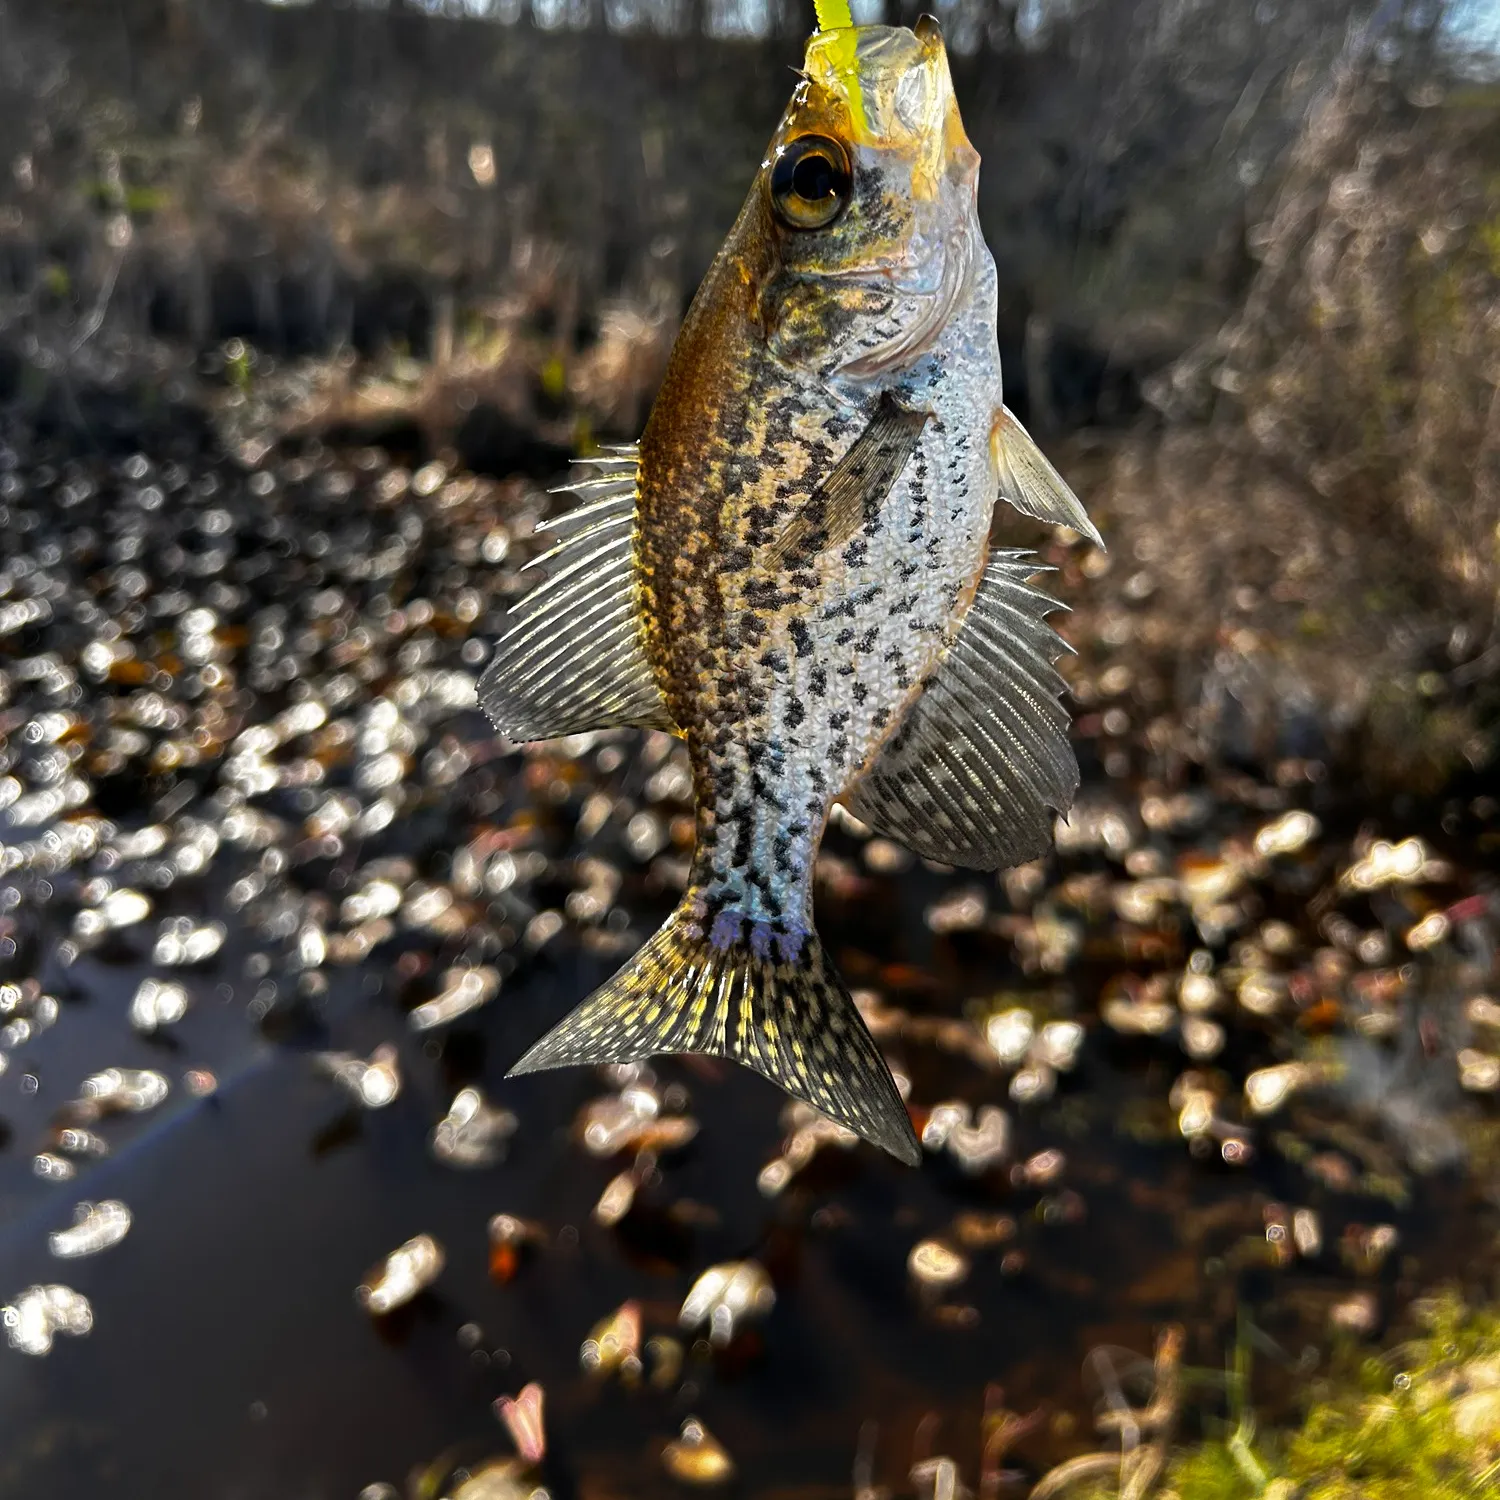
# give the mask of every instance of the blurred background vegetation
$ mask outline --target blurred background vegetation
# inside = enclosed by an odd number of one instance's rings
[[[1494,77],[1495,14],[1484,6],[1330,0],[932,0],[946,28],[968,130],[984,156],[980,212],[1002,276],[1001,336],[1010,400],[1067,464],[1104,524],[1112,558],[1083,601],[1098,612],[1151,602],[1141,672],[1171,711],[1171,750],[1193,760],[1307,754],[1353,765],[1383,787],[1429,791],[1490,762],[1500,666],[1496,597],[1500,480],[1500,91]],[[8,2],[0,18],[0,395],[48,421],[109,425],[101,394],[132,385],[161,400],[204,398],[424,455],[446,448],[481,472],[551,474],[572,448],[639,429],[681,313],[735,212],[784,100],[812,7],[779,0],[347,0],[76,0],[57,6]],[[920,5],[856,5],[857,18],[913,21]]]
[[[666,735],[505,746],[475,709],[472,689],[571,453],[639,432],[686,305],[754,176],[812,22],[811,0],[0,0],[0,1134],[0,1295],[100,1312],[84,1353],[0,1361],[0,1494],[395,1495],[530,1496],[537,1479],[515,1393],[547,1391],[551,1493],[595,1500],[712,1479],[713,1451],[657,1440],[699,1415],[743,1467],[741,1493],[795,1500],[898,1494],[1052,1494],[1091,1475],[1107,1494],[1206,1500],[1468,1497],[1500,1474],[1495,1252],[1500,1192],[1500,831],[1500,4],[1355,0],[939,0],[997,264],[1007,396],[1087,502],[1111,550],[1002,514],[1004,536],[1054,566],[1084,791],[1050,858],[989,880],[925,865],[842,820],[817,863],[819,924],[933,1133],[921,1174],[854,1151],[743,1072],[672,1059],[642,1072],[504,1079],[504,1068],[650,933],[687,878],[692,782]],[[723,1349],[678,1341],[682,1297],[747,1256],[777,1290],[775,1319]],[[366,1267],[421,1231],[449,1256],[438,1292],[371,1326],[349,1294]],[[83,1193],[137,1217],[125,1248],[59,1272],[63,1198]],[[578,1352],[612,1326],[647,1334],[651,1378],[609,1393]],[[118,1064],[148,1070],[162,1113],[102,1122],[93,1090]],[[1364,1358],[1424,1320],[1418,1292],[1451,1275],[1476,1312],[1431,1303],[1422,1339]],[[857,18],[914,21],[919,6],[863,0]],[[520,1454],[459,1479],[502,1440],[497,1414]],[[504,992],[477,1017],[434,1005]],[[165,994],[183,1024],[136,1019]]]

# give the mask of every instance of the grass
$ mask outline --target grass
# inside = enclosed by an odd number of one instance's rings
[[[1500,1494],[1500,1310],[1473,1312],[1450,1293],[1420,1307],[1426,1335],[1396,1350],[1395,1360],[1371,1358],[1335,1377],[1313,1400],[1299,1429],[1256,1437],[1249,1416],[1241,1410],[1234,1431],[1180,1454],[1169,1471],[1165,1490],[1183,1500],[1426,1500],[1473,1500],[1476,1496]],[[1242,1360],[1237,1361],[1235,1384],[1243,1388]]]

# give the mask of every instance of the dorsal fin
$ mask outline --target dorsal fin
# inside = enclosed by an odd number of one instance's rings
[[[480,702],[500,733],[512,741],[538,740],[621,726],[675,728],[645,652],[639,586],[632,546],[636,488],[636,454],[633,448],[613,450],[600,459],[579,460],[594,466],[594,472],[560,488],[580,495],[585,503],[545,525],[565,535],[556,546],[527,565],[548,567],[548,577],[515,605],[479,686]]]

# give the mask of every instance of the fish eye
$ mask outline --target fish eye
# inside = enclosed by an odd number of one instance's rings
[[[778,150],[771,169],[770,190],[772,205],[778,217],[790,228],[801,230],[821,229],[831,224],[847,204],[851,195],[852,177],[847,153],[839,142],[823,136],[805,135],[787,142]]]

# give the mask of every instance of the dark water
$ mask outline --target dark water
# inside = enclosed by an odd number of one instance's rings
[[[236,932],[211,968],[190,980],[197,1002],[166,1044],[137,1037],[123,1013],[145,963],[128,945],[50,976],[66,1003],[60,1022],[16,1055],[0,1086],[9,1143],[0,1164],[0,1285],[64,1280],[92,1300],[96,1326],[86,1339],[59,1338],[48,1358],[0,1360],[0,1494],[58,1496],[351,1497],[364,1485],[510,1451],[489,1404],[532,1380],[546,1388],[547,1484],[557,1495],[666,1494],[659,1447],[694,1413],[736,1458],[739,1494],[847,1494],[862,1425],[875,1422],[875,1477],[903,1492],[912,1459],[947,1451],[974,1476],[986,1397],[1050,1414],[1008,1459],[1017,1493],[1049,1463],[1091,1444],[1085,1355],[1100,1344],[1146,1354],[1164,1320],[1188,1322],[1188,1364],[1222,1370],[1242,1301],[1292,1361],[1324,1336],[1316,1310],[1355,1283],[1330,1254],[1292,1271],[1236,1270],[1223,1259],[1236,1240],[1260,1233],[1261,1204],[1273,1198],[1319,1206],[1329,1247],[1348,1220],[1395,1222],[1404,1243],[1376,1283],[1387,1316],[1413,1287],[1460,1270],[1495,1228],[1496,1211],[1471,1197],[1460,1169],[1416,1181],[1408,1208],[1320,1190],[1270,1150],[1242,1169],[1195,1161],[1172,1135],[1164,1096],[1184,1063],[1169,1040],[1115,1037],[1092,1021],[1081,1064],[1047,1105],[1016,1110],[1016,1160],[1059,1147],[1068,1165],[1048,1189],[1015,1186],[1003,1171],[970,1181],[941,1158],[911,1172],[865,1148],[823,1156],[779,1199],[761,1197],[754,1176],[778,1148],[781,1097],[758,1079],[727,1066],[662,1062],[659,1078],[685,1084],[703,1131],[615,1231],[593,1223],[589,1210],[620,1164],[592,1160],[569,1137],[573,1114],[603,1086],[581,1071],[502,1082],[505,1065],[610,966],[560,939],[492,1005],[425,1042],[409,1038],[387,966],[339,971],[314,1020],[289,1039],[271,1043],[245,1017],[247,936]],[[957,1015],[960,999],[1004,988],[1042,992],[1014,968],[1004,942],[983,933],[933,939],[921,919],[925,904],[959,881],[918,869],[823,902],[825,933],[857,983],[875,980],[919,1015]],[[715,1359],[690,1354],[679,1389],[630,1393],[580,1374],[577,1349],[592,1325],[629,1297],[643,1301],[647,1334],[672,1332],[683,1295],[705,1266],[755,1256],[776,1283],[776,1309]],[[86,1074],[105,1065],[158,1067],[174,1084],[160,1110],[103,1125],[114,1152],[64,1185],[37,1180],[30,1165],[52,1115]],[[910,1247],[967,1207],[1015,1214],[1024,1265],[1002,1273],[999,1250],[975,1252],[972,1277],[951,1299],[976,1310],[969,1327],[941,1322],[921,1306],[904,1266]],[[472,1080],[520,1117],[505,1163],[470,1173],[436,1164],[424,1141],[457,1086]],[[434,1288],[380,1324],[355,1306],[355,1283],[388,1250],[420,1231],[437,1236],[449,1259]],[[312,1044],[366,1053],[389,1038],[401,1041],[405,1089],[388,1109],[357,1111],[312,1064]],[[83,1261],[52,1261],[44,1235],[65,1225],[77,1199],[127,1202],[135,1224],[121,1246]],[[934,1048],[904,1046],[918,1099],[1005,1100],[996,1076]],[[487,1274],[486,1220],[500,1211],[541,1222],[548,1239],[506,1284]],[[216,1073],[218,1092],[193,1101],[179,1084],[188,1066]],[[1262,1358],[1262,1398],[1274,1406],[1296,1382]],[[1210,1417],[1225,1404],[1210,1382],[1193,1404]],[[835,833],[832,850],[852,862],[859,846]],[[1091,978],[1071,978],[1086,1020]],[[458,1336],[468,1323],[483,1331],[474,1349]]]
[[[1053,1463],[1091,1447],[1102,1348],[1117,1379],[1139,1372],[1166,1322],[1186,1325],[1187,1432],[1225,1415],[1225,1361],[1254,1324],[1256,1412],[1270,1420],[1333,1354],[1332,1313],[1368,1289],[1373,1336],[1398,1333],[1409,1297],[1447,1275],[1483,1291],[1496,1266],[1496,1098],[1458,1090],[1456,1051],[1486,1042],[1464,1006],[1496,981],[1495,807],[1482,798],[1397,813],[1331,781],[1166,771],[1139,730],[1157,710],[1106,669],[1129,657],[1081,612],[1068,624],[1094,708],[1075,727],[1087,771],[1076,828],[1113,823],[1119,838],[1069,836],[1030,886],[908,864],[836,828],[819,869],[819,927],[846,977],[899,1015],[881,1044],[910,1079],[917,1120],[945,1099],[1005,1106],[1015,1134],[1006,1162],[972,1178],[946,1153],[911,1171],[869,1149],[826,1149],[776,1198],[755,1183],[784,1140],[781,1094],[733,1066],[664,1060],[657,1083],[682,1087],[699,1136],[659,1162],[615,1229],[592,1217],[603,1188],[631,1162],[596,1160],[575,1139],[576,1114],[610,1085],[581,1070],[504,1081],[506,1068],[653,929],[669,906],[690,826],[687,782],[640,736],[506,750],[447,687],[485,659],[545,502],[527,483],[406,474],[385,453],[235,448],[181,424],[102,452],[14,427],[0,446],[2,620],[18,598],[46,597],[48,608],[3,641],[7,875],[0,889],[0,979],[34,979],[61,1003],[56,1023],[12,1045],[0,1081],[0,1298],[61,1281],[90,1299],[94,1327],[37,1358],[0,1348],[0,1496],[351,1500],[377,1481],[423,1498],[454,1492],[453,1470],[514,1451],[491,1403],[537,1381],[545,1391],[548,1454],[538,1477],[557,1496],[669,1494],[660,1451],[691,1413],[728,1449],[741,1495],[849,1495],[856,1475],[907,1496],[913,1461],[949,1453],[970,1487],[1018,1497]],[[722,1352],[689,1346],[680,1380],[631,1392],[580,1371],[579,1344],[627,1298],[641,1302],[646,1338],[674,1335],[684,1295],[708,1266],[750,1257],[767,1269],[777,1302]],[[407,922],[364,962],[297,968],[300,924],[340,931],[339,903],[391,855],[412,860],[398,883],[453,892],[456,930]],[[98,1123],[111,1151],[59,1184],[32,1170],[86,1076],[116,1065],[158,1068],[172,1088],[157,1110]],[[1045,1103],[1016,1103],[983,1040],[985,1015],[1020,1005],[1083,1025],[1080,1059]],[[195,1003],[162,1041],[140,1037],[125,1015],[163,918],[224,919],[229,938],[208,965],[178,972]],[[1269,971],[1287,990],[1275,1015],[1252,1015],[1224,985],[1222,1053],[1203,1064],[1184,1056],[1175,985],[1199,947],[1220,973]],[[426,1138],[467,1083],[519,1117],[505,1162],[464,1173],[433,1160]],[[441,1241],[447,1265],[428,1292],[381,1322],[360,1310],[354,1288],[381,1258],[420,1232]],[[919,1241],[955,1238],[964,1213],[1013,1218],[1006,1242],[972,1250],[968,1280],[939,1298],[914,1286],[906,1262]],[[1416,830],[1450,862],[1425,884],[1351,893],[1338,883],[1370,841]],[[370,777],[390,742],[371,716],[401,701],[406,743],[394,823],[325,844],[312,823],[339,796],[362,818],[388,796]],[[1344,1079],[1261,1122],[1244,1118],[1246,1074],[1341,1047]],[[1252,862],[1220,902],[1229,925],[1204,935],[1216,906],[1188,886],[1243,859],[1259,828],[1298,803],[1314,807],[1323,829],[1298,850]],[[1237,1167],[1181,1138],[1171,1091],[1190,1068],[1213,1074],[1225,1119],[1251,1148]],[[405,1086],[389,1108],[358,1111],[315,1061],[324,1048],[363,1055],[397,1042]],[[424,1038],[405,1019],[451,964],[503,968],[498,998]],[[103,880],[151,889],[153,915],[66,964],[63,944]],[[299,700],[327,705],[329,733],[282,735],[269,789],[240,787],[233,748]],[[183,838],[194,819],[225,831],[209,868],[192,874],[117,850],[120,832],[158,821]],[[80,1202],[116,1198],[134,1215],[124,1242],[92,1258],[57,1261],[46,1244]],[[232,910],[228,890],[264,857],[226,832],[244,810],[280,819],[269,850],[283,862],[263,897]],[[1322,1253],[1271,1267],[1264,1216],[1275,1203],[1320,1213]],[[540,1240],[510,1279],[492,1277],[486,1226],[497,1212],[536,1222]],[[531,862],[512,887],[463,894],[459,855],[515,847]],[[56,785],[66,760],[83,791],[77,811],[15,828],[17,797]],[[526,938],[539,914],[562,911],[602,870],[619,884],[593,919],[572,914],[537,952]],[[115,821],[95,854],[53,869],[44,841],[91,814]],[[992,1474],[981,1476],[981,1423],[1004,1407],[1036,1418]],[[1393,1224],[1399,1248],[1362,1274],[1340,1252],[1346,1229]],[[65,691],[58,673],[106,640],[109,624],[134,654]],[[1126,1035],[1115,1002],[1155,998],[1172,1011],[1163,1035]],[[1075,549],[1048,544],[1060,590],[1088,597]],[[1418,918],[1449,911],[1451,932],[1429,949],[1403,946]],[[628,835],[638,816],[656,820],[665,841],[643,854]],[[968,891],[978,909],[956,927],[932,915]],[[217,1091],[195,1100],[183,1083],[190,1069],[214,1073]],[[1129,904],[1150,879],[1173,882],[1160,903]],[[67,756],[46,737],[65,708]],[[187,625],[213,609],[212,640]]]

